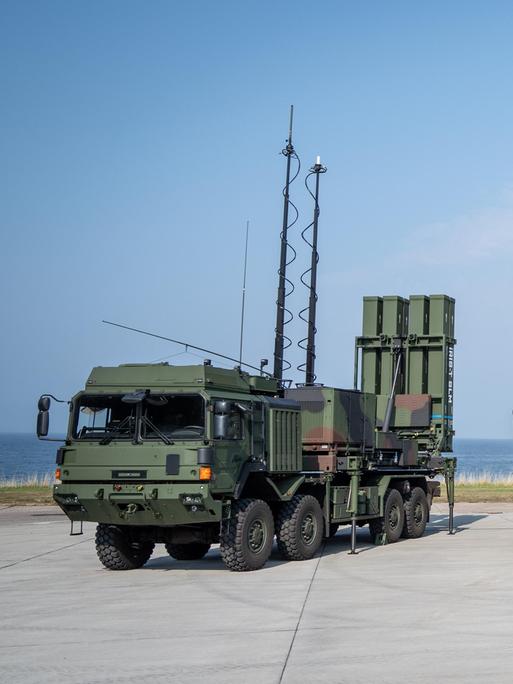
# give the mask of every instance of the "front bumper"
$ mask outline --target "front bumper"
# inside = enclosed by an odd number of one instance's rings
[[[54,486],[53,498],[71,521],[86,521],[115,524],[165,526],[186,525],[219,522],[222,516],[222,502],[211,498],[207,484],[198,482],[192,483],[182,482],[178,484],[152,484],[132,483],[123,485],[119,491],[114,488],[114,483],[104,484],[61,483]]]

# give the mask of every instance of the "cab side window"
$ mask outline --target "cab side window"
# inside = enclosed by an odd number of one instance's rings
[[[230,415],[228,423],[228,433],[226,439],[239,440],[243,438],[243,423],[241,414],[237,410]]]

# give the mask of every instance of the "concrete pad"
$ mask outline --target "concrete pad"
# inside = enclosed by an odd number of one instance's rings
[[[54,506],[0,509],[0,682],[38,684],[64,679],[69,684],[120,682],[182,682],[207,677],[209,682],[367,682],[385,682],[510,682],[513,678],[513,509],[488,513],[458,505],[456,509],[457,535],[447,536],[445,507],[436,505],[425,537],[382,547],[369,546],[365,528],[358,532],[359,555],[348,557],[349,533],[343,527],[318,557],[306,562],[286,563],[275,554],[263,570],[252,573],[232,573],[225,569],[215,546],[202,561],[180,562],[170,558],[160,544],[144,569],[115,573],[102,568],[93,549],[94,525],[85,524],[83,537],[68,537],[69,522]]]

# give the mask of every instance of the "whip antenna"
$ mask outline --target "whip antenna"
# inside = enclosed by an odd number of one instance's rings
[[[220,358],[238,363],[239,360],[212,350],[204,348],[188,343],[139,329],[134,328],[123,324],[106,320],[102,320],[103,323],[127,330],[162,340],[174,343],[185,347],[185,350],[193,349],[211,354]],[[242,361],[242,365],[257,371],[270,377],[270,374],[264,371],[262,365],[258,367]]]
[[[244,320],[245,310],[246,277],[247,269],[248,242],[249,232],[249,219],[246,223],[245,250],[244,259],[243,284],[242,289],[241,319],[240,336],[239,364],[242,365],[243,343]]]

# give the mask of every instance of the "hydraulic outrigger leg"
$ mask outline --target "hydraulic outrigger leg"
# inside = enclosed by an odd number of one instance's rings
[[[348,499],[348,506],[347,510],[351,513],[351,548],[349,552],[350,555],[354,555],[358,553],[356,550],[356,517],[358,513],[358,497],[360,482],[359,459],[355,457],[348,458],[350,474],[351,474],[350,489],[350,493]]]
[[[446,458],[444,464],[444,472],[449,510],[449,534],[454,534],[454,513],[455,491],[455,480],[456,458]]]

